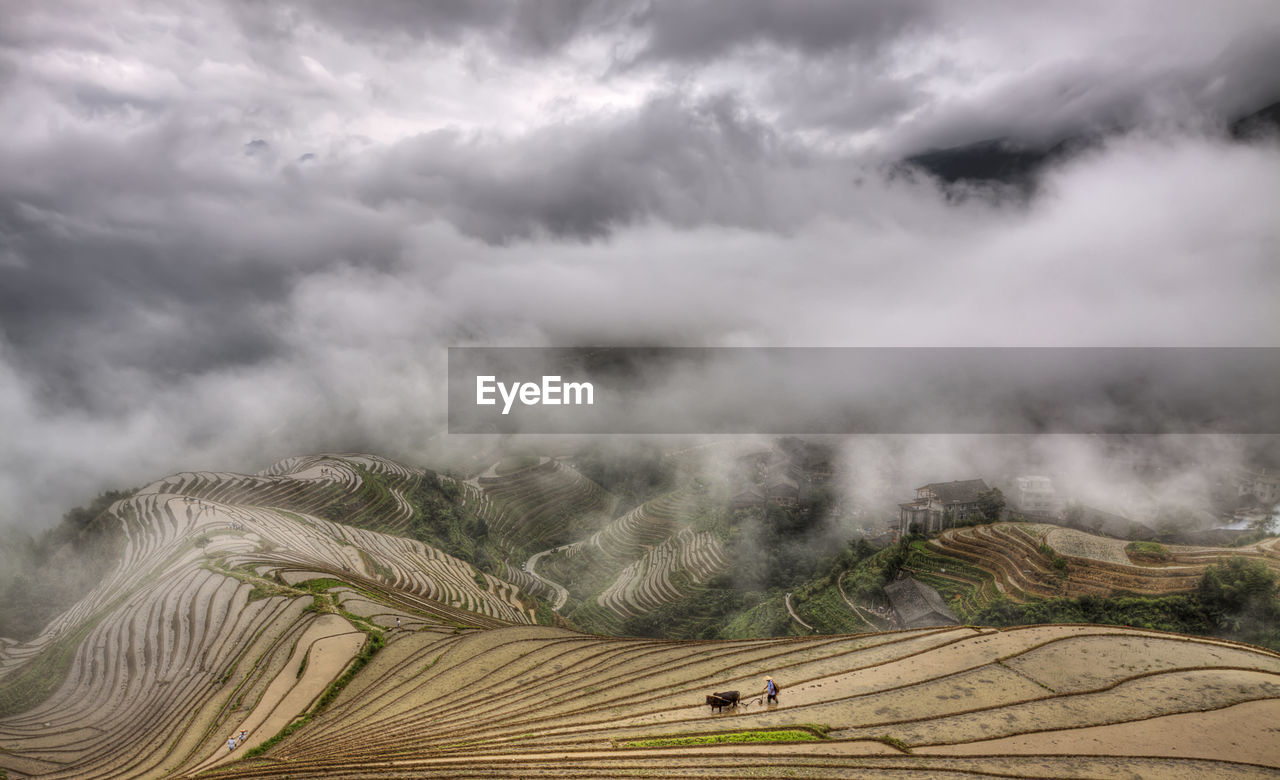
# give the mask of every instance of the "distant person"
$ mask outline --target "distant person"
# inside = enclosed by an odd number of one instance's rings
[[[247,738],[247,730],[241,730],[239,737],[239,744],[243,744]]]
[[[234,751],[237,743],[234,736],[227,740],[227,745],[229,752]]]
[[[771,677],[766,677],[764,693],[766,697],[766,704],[777,704],[777,697],[779,690],[778,686]]]
[[[399,629],[401,628],[401,619],[400,617],[396,617],[396,628]]]

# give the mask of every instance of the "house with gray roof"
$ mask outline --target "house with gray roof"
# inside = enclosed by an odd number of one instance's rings
[[[957,625],[960,621],[947,605],[941,595],[934,589],[910,577],[903,577],[883,587],[892,609],[902,628],[916,628],[946,625]]]
[[[939,483],[932,483],[916,489],[916,500],[899,505],[900,511],[899,535],[909,534],[913,523],[921,533],[939,531],[952,526],[979,510],[981,494],[990,489],[983,479],[971,479]]]

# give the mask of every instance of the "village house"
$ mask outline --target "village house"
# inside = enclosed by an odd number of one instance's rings
[[[921,533],[935,532],[953,526],[978,510],[981,494],[990,488],[981,478],[940,483],[932,483],[916,489],[916,499],[911,502],[899,504],[900,512],[898,531],[903,537],[912,531],[912,526]]]
[[[1016,492],[1014,498],[1014,505],[1021,512],[1028,514],[1047,516],[1055,516],[1062,510],[1062,502],[1057,494],[1051,478],[1043,476],[1021,476],[1016,478]]]
[[[777,476],[765,487],[769,502],[775,505],[787,507],[794,506],[800,501],[800,490],[796,482],[784,476]]]
[[[730,502],[731,508],[735,510],[763,506],[766,500],[764,494],[758,489],[754,487],[745,487],[735,492],[731,497]]]
[[[1240,469],[1236,474],[1235,482],[1238,495],[1242,496],[1253,496],[1260,504],[1271,505],[1280,500],[1280,473],[1270,472],[1253,472]]]

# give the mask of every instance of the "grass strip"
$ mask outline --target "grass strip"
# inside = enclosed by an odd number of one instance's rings
[[[682,734],[646,737],[639,737],[615,741],[613,746],[624,749],[723,744],[815,741],[826,739],[830,728],[822,725],[800,724],[761,729],[704,733]]]
[[[368,638],[358,655],[343,674],[330,684],[312,709],[289,723],[277,734],[255,747],[245,752],[241,758],[248,759],[260,756],[290,735],[306,725],[329,705],[354,678],[357,674],[385,644],[385,636],[381,632],[365,630]]]

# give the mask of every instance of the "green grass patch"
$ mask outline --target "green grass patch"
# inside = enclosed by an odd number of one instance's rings
[[[299,594],[293,589],[289,588],[264,581],[254,581],[247,597],[247,603],[266,598],[283,596],[284,597],[295,597]]]
[[[353,661],[342,675],[330,684],[312,709],[287,725],[278,733],[261,744],[245,752],[240,758],[249,759],[263,755],[271,748],[307,724],[337,698],[340,693],[369,662],[375,654],[385,646],[385,635],[379,630],[366,630],[367,640]],[[365,630],[361,625],[356,626]]]
[[[856,633],[883,630],[882,626],[869,623],[854,612],[841,596],[832,577],[827,585],[822,585],[823,580],[804,586],[793,594],[792,604],[797,613],[807,622],[814,626],[817,633]]]
[[[912,751],[909,745],[902,740],[888,735],[882,735],[872,738],[877,741],[894,748],[909,755]]]
[[[297,587],[313,594],[320,594],[327,593],[329,590],[340,587],[351,587],[347,582],[331,578],[317,578],[304,581],[297,584]]]
[[[615,741],[615,746],[619,748],[646,748],[700,745],[750,743],[816,741],[826,739],[830,727],[813,724],[800,724],[764,729],[641,737]]]
[[[1136,562],[1145,562],[1162,563],[1172,561],[1172,556],[1162,544],[1146,541],[1135,541],[1126,545],[1125,551],[1129,558]]]

